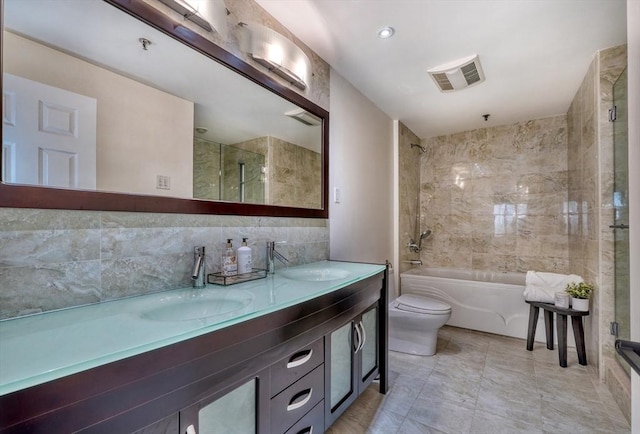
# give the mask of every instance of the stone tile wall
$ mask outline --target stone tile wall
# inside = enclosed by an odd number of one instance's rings
[[[426,266],[521,272],[532,270],[565,273],[568,269],[567,219],[567,130],[566,115],[436,137],[421,142],[429,151],[421,160],[420,178],[421,210],[422,226],[431,228],[433,232],[420,256]]]
[[[295,207],[316,208],[322,208],[322,186],[321,182],[322,166],[322,157],[319,153],[274,137],[269,137],[268,176],[268,199],[269,203]]]
[[[193,215],[10,209],[0,208],[0,319],[143,294],[157,291],[190,286],[190,273],[193,262],[193,247],[200,244],[206,247],[208,272],[219,271],[221,255],[227,238],[233,238],[237,249],[242,237],[248,237],[255,267],[264,268],[266,263],[266,244],[267,240],[288,241],[278,248],[294,265],[328,259],[329,241],[328,220],[316,219]]]
[[[585,323],[588,357],[590,361],[598,366],[601,379],[606,379],[610,389],[620,391],[629,389],[629,385],[620,383],[624,375],[607,375],[610,369],[616,369],[614,342],[615,338],[609,334],[609,323],[615,319],[615,307],[614,244],[613,231],[608,227],[613,221],[613,125],[608,120],[608,111],[613,103],[613,85],[626,66],[626,45],[603,50],[597,53],[568,111],[569,199],[573,214],[569,230],[569,252],[570,270],[596,286],[596,292],[591,301],[591,312]],[[623,397],[625,393],[615,393],[615,397],[624,413],[630,415],[630,396]]]
[[[398,274],[412,268],[408,261],[421,258],[419,254],[411,252],[407,246],[411,239],[417,242],[417,235],[427,228],[421,229],[425,221],[420,221],[420,228],[416,228],[416,224],[418,212],[418,203],[420,176],[420,162],[424,154],[417,148],[409,146],[413,144],[420,144],[420,139],[400,121],[399,126],[399,212],[400,219],[399,224],[399,259]]]

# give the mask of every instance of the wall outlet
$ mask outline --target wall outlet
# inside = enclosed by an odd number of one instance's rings
[[[170,190],[171,188],[171,181],[170,176],[161,175],[157,175],[157,179],[156,186],[157,189]]]

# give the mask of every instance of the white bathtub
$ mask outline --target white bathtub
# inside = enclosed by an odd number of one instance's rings
[[[525,273],[509,273],[474,270],[423,267],[425,268],[416,268],[401,274],[401,293],[422,295],[439,300],[451,305],[452,313],[447,325],[519,338],[526,339],[528,326],[529,305],[524,302]],[[536,333],[536,341],[546,342],[543,315],[540,315]],[[570,323],[568,329],[568,346],[575,346]],[[554,341],[557,347],[557,336]]]

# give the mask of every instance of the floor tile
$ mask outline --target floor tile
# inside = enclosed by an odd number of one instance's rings
[[[470,433],[475,434],[506,434],[521,433],[542,434],[543,432],[541,422],[538,426],[519,420],[511,419],[489,413],[478,411],[476,411],[474,415]]]
[[[446,433],[468,433],[471,426],[474,410],[462,407],[457,403],[444,400],[429,400],[418,397],[406,417],[418,422],[428,427],[434,428]]]
[[[500,434],[533,433],[630,434],[629,424],[615,404],[606,386],[600,382],[594,366],[579,366],[574,349],[568,348],[568,368],[559,367],[557,349],[548,351],[543,343],[536,343],[533,351],[526,351],[525,340],[449,327],[439,330],[438,351],[435,356],[427,357],[393,352],[389,354],[390,373],[389,377],[390,389],[386,396],[377,393],[377,385],[370,386],[327,432],[335,434],[441,434],[445,433]]]

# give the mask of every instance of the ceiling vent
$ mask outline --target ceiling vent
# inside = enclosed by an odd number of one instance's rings
[[[441,92],[451,92],[459,90],[479,84],[485,80],[484,74],[481,67],[478,54],[469,57],[445,64],[428,70],[429,75],[431,76]]]
[[[322,121],[320,118],[309,112],[303,109],[296,109],[291,111],[285,112],[285,115],[290,117],[308,126],[316,126],[321,125]]]

